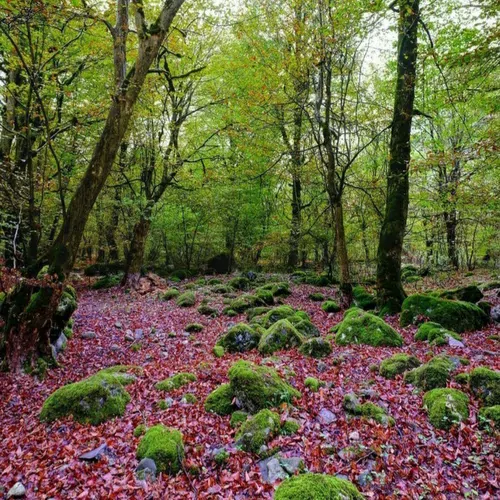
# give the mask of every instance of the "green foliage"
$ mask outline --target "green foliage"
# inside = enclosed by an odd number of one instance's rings
[[[183,437],[180,431],[158,424],[148,429],[139,444],[137,451],[137,457],[139,460],[145,458],[151,458],[155,463],[158,471],[170,474],[176,474],[181,468],[181,464],[184,457],[184,450]]]
[[[326,385],[321,381],[313,377],[307,377],[304,382],[305,387],[309,388],[312,392],[318,392],[320,388],[320,387]]]

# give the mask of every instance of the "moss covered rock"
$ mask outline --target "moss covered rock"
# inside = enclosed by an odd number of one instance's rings
[[[217,309],[208,305],[209,304],[202,304],[198,307],[197,311],[201,314],[205,316],[213,317],[217,317],[219,314]]]
[[[344,408],[349,414],[373,420],[383,425],[393,426],[395,422],[393,418],[387,414],[385,409],[375,404],[370,402],[359,404],[359,402],[355,396],[351,394],[347,394],[344,398],[343,405]]]
[[[230,424],[232,428],[236,428],[238,427],[244,422],[248,419],[248,413],[243,411],[237,410],[231,415]]]
[[[322,293],[316,292],[314,293],[310,293],[308,297],[310,301],[319,302],[324,301],[325,297]]]
[[[250,287],[250,281],[248,278],[244,277],[236,277],[228,281],[228,285],[232,288],[238,290],[248,290]]]
[[[225,351],[223,347],[219,345],[215,345],[217,346],[214,346],[212,351],[214,355],[218,358],[220,358],[224,356]]]
[[[480,422],[483,427],[485,423],[493,422],[496,428],[500,430],[500,405],[496,405],[489,407],[484,407],[479,410],[479,418]]]
[[[140,442],[137,451],[137,459],[150,458],[154,461],[158,471],[170,474],[176,474],[181,468],[181,464],[184,457],[184,450],[183,437],[180,431],[159,424],[152,427],[146,431]]]
[[[463,301],[471,303],[476,303],[483,298],[483,294],[479,288],[475,285],[469,285],[469,286],[457,288],[450,290],[444,291],[439,294],[440,297],[446,299]]]
[[[191,307],[195,305],[196,299],[195,293],[191,291],[187,291],[180,295],[178,297],[176,300],[176,304],[180,307]]]
[[[279,350],[299,346],[304,342],[304,338],[292,324],[286,319],[282,319],[271,325],[268,330],[264,333],[260,339],[258,347],[260,354],[271,354]]]
[[[422,322],[423,317],[428,319],[428,320],[439,324],[443,327],[459,333],[466,331],[478,330],[485,326],[489,320],[488,316],[477,306],[468,302],[448,300],[421,294],[410,295],[403,303],[400,319],[400,325],[405,326]]]
[[[199,323],[190,323],[185,327],[185,331],[189,333],[195,333],[200,332],[202,331],[204,327]]]
[[[412,370],[405,373],[404,381],[413,385],[425,391],[428,391],[432,389],[446,387],[447,383],[450,378],[451,374],[455,367],[453,363],[445,356],[436,356],[426,363]]]
[[[320,336],[320,332],[318,328],[308,319],[302,319],[297,312],[295,315],[288,318],[288,319],[300,334],[307,338],[312,338]]]
[[[309,388],[312,392],[318,392],[320,388],[321,387],[325,385],[324,382],[321,381],[313,377],[307,377],[304,382],[305,387]]]
[[[255,453],[259,453],[263,445],[264,445],[280,433],[280,418],[278,414],[267,409],[263,409],[253,416],[243,422],[236,436],[237,443],[243,450]]]
[[[377,305],[375,297],[371,293],[367,292],[365,288],[359,285],[354,287],[353,288],[353,297],[355,305],[360,308],[364,310],[371,310],[375,309]]]
[[[267,312],[271,310],[271,308],[267,306],[258,306],[260,307],[255,307],[247,310],[246,312],[246,316],[248,321],[252,321],[253,319],[263,315],[267,313]]]
[[[364,311],[358,308],[353,308],[346,313],[343,320],[336,329],[335,343],[339,345],[358,344],[363,344],[375,346],[389,346],[398,347],[402,346],[403,342],[402,336],[382,319],[375,315]]]
[[[312,338],[305,341],[299,349],[302,354],[312,357],[317,359],[325,357],[332,353],[332,347],[330,342],[322,338]]]
[[[492,406],[500,404],[500,372],[491,370],[491,369],[484,367],[476,367],[470,374],[469,380],[470,388],[474,395],[480,399],[485,406]]]
[[[104,276],[100,278],[92,285],[92,289],[97,290],[106,289],[114,287],[119,285],[122,279],[123,275],[107,275],[109,276]]]
[[[469,415],[469,399],[467,395],[460,391],[455,389],[437,388],[426,393],[423,399],[423,403],[429,415],[429,419],[433,426],[440,429],[447,430],[453,425],[467,419]]]
[[[383,360],[380,365],[379,371],[380,375],[386,378],[391,379],[395,378],[397,375],[402,374],[417,367],[421,364],[419,360],[414,356],[403,353],[398,353],[388,358]]]
[[[276,490],[273,500],[363,500],[363,496],[351,482],[331,475],[311,473],[307,473],[291,477],[283,481]]]
[[[265,306],[266,303],[260,298],[257,295],[245,294],[235,299],[229,304],[229,308],[239,313],[241,313],[251,308],[254,308],[258,306]]]
[[[266,290],[271,292],[274,297],[286,297],[291,294],[290,285],[286,282],[277,282],[275,283],[268,283],[259,288],[259,290]]]
[[[245,352],[257,348],[261,337],[260,333],[249,325],[244,323],[239,323],[229,329],[225,335],[217,342],[217,345],[222,346],[227,351],[232,353],[239,352]]]
[[[177,298],[180,294],[179,290],[175,288],[171,288],[166,290],[162,297],[162,300],[167,301]]]
[[[452,331],[442,327],[440,324],[433,322],[427,322],[420,325],[415,335],[415,340],[423,341],[427,341],[434,345],[445,345],[448,341],[448,337],[451,337],[459,341],[463,340],[459,335]]]
[[[177,389],[192,382],[197,380],[197,376],[192,373],[186,372],[182,372],[163,380],[159,382],[155,385],[156,389],[167,392]]]
[[[234,290],[228,285],[220,284],[215,284],[211,289],[211,291],[217,294],[225,294],[230,293]]]
[[[260,315],[254,318],[252,321],[259,324],[266,328],[268,328],[273,324],[280,320],[288,318],[293,316],[297,313],[293,308],[289,306],[283,305],[284,306],[279,306],[267,311],[264,315]]]
[[[213,391],[212,391],[206,399],[204,406],[206,411],[218,414],[219,415],[229,415],[238,408],[233,403],[234,394],[230,384],[223,384]]]
[[[78,382],[66,385],[58,389],[47,398],[43,405],[40,416],[40,420],[50,422],[66,416],[72,415],[75,420],[82,423],[89,423],[96,425],[114,417],[123,415],[127,404],[131,400],[129,395],[123,387],[134,380],[133,376],[127,373],[128,367],[116,367],[116,369],[105,369],[98,372],[94,375]]]
[[[248,361],[240,360],[233,364],[229,370],[228,374],[230,381],[230,387],[231,393],[237,399],[239,408],[253,414],[261,409],[277,406],[283,402],[289,402],[295,398],[300,397],[300,392],[281,379],[275,370],[269,367],[259,366]]]
[[[335,313],[340,311],[341,309],[340,307],[335,301],[331,300],[327,300],[321,305],[322,310],[328,313]]]

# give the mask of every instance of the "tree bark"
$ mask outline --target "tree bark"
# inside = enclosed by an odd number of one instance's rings
[[[300,176],[294,176],[292,182],[292,216],[289,243],[288,268],[292,270],[297,267],[299,259],[299,251],[301,235],[301,211],[302,207],[301,192],[302,189]]]
[[[390,147],[390,158],[387,179],[387,189],[385,213],[379,240],[377,263],[377,286],[379,301],[392,312],[397,312],[406,296],[401,280],[401,258],[409,204],[409,168],[411,152],[410,142],[415,88],[417,53],[417,30],[419,14],[419,0],[399,0],[398,50],[397,65],[397,78]]]

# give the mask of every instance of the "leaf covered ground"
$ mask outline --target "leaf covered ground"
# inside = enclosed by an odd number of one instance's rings
[[[229,424],[229,418],[207,413],[202,405],[206,396],[227,379],[227,371],[233,362],[242,358],[260,363],[263,359],[256,350],[242,354],[229,354],[217,359],[212,353],[213,346],[230,324],[245,320],[245,316],[209,318],[198,313],[197,307],[181,308],[172,301],[159,300],[156,292],[145,295],[128,294],[118,287],[97,291],[82,283],[78,286],[79,306],[75,316],[74,335],[59,359],[61,368],[50,370],[43,381],[29,375],[0,374],[0,494],[19,480],[26,486],[29,498],[204,498],[219,499],[272,498],[275,486],[264,483],[258,466],[258,457],[234,448],[235,432]],[[283,407],[279,411],[300,421],[302,425],[297,434],[275,438],[268,446],[279,448],[284,456],[301,456],[310,471],[343,475],[353,482],[367,498],[498,498],[500,464],[498,434],[480,429],[478,423],[478,402],[471,394],[471,414],[468,420],[446,432],[433,428],[422,405],[422,394],[399,378],[386,380],[375,370],[381,360],[397,352],[411,353],[424,361],[441,352],[466,357],[471,363],[458,371],[469,371],[478,365],[500,370],[499,341],[488,337],[500,334],[500,325],[491,324],[485,330],[463,334],[465,348],[430,347],[428,343],[414,341],[415,327],[400,328],[397,316],[387,319],[405,338],[403,348],[333,345],[333,353],[321,361],[306,357],[294,349],[277,353],[273,363],[281,375],[303,393],[292,409]],[[144,373],[127,389],[132,398],[124,416],[96,426],[78,424],[68,418],[49,424],[39,422],[39,414],[43,402],[55,389],[93,374],[100,369],[117,364],[141,366]],[[138,424],[154,425],[159,422],[183,432],[186,454],[183,471],[174,477],[162,475],[154,482],[138,481],[134,472],[138,462],[135,455],[139,439],[132,434]],[[343,312],[329,314],[322,311],[320,302],[310,301],[309,294],[316,291],[335,298],[335,288],[319,288],[307,285],[292,285],[292,295],[282,302],[306,311],[324,336],[341,320]],[[385,427],[370,420],[347,417],[341,406],[344,394],[366,392],[372,401],[386,408],[396,421],[395,427]],[[169,409],[161,409],[157,403],[167,396],[154,388],[155,383],[179,372],[194,372],[198,380],[168,394],[175,400]],[[103,444],[107,445],[109,453],[96,462],[81,461],[78,456]],[[231,449],[229,460],[221,467],[214,463],[211,452],[222,445]],[[134,350],[124,336],[127,329],[144,331],[139,350]],[[304,380],[311,375],[327,383],[316,394],[304,387]],[[322,409],[330,410],[336,418],[331,424],[321,423],[317,416]],[[193,321],[205,326],[201,332],[186,334],[183,328]],[[224,307],[221,296],[212,295],[209,302],[221,311]],[[198,401],[190,405],[181,401],[186,392],[194,394]],[[198,305],[208,287],[195,290]],[[494,303],[500,300],[492,291],[486,298]],[[89,331],[96,332],[95,338],[84,338],[82,334]],[[468,391],[452,380],[449,386]]]

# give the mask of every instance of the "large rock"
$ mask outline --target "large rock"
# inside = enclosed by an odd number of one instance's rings
[[[483,298],[483,294],[477,286],[473,285],[469,285],[469,286],[457,288],[450,290],[444,291],[439,293],[439,297],[446,299],[463,301],[471,303],[476,303]]]
[[[227,332],[216,344],[223,347],[226,351],[231,353],[244,352],[257,348],[261,337],[261,334],[249,325],[240,322],[239,324],[232,326]]]
[[[74,419],[82,423],[90,423],[96,425],[111,418],[123,415],[127,404],[130,400],[130,395],[124,390],[123,386],[133,381],[134,377],[126,373],[129,367],[118,366],[102,370],[90,377],[79,382],[66,385],[58,389],[44,402],[40,416],[40,420],[50,422],[66,416],[72,415]]]
[[[402,374],[409,370],[416,368],[421,364],[419,360],[414,356],[403,353],[397,353],[391,357],[383,360],[380,365],[379,371],[380,375],[386,378],[391,379],[395,378],[397,375]]]
[[[375,309],[377,305],[375,297],[373,295],[366,291],[366,289],[360,285],[353,287],[353,297],[355,305],[360,308],[364,310],[371,310]]]
[[[228,374],[230,381],[230,387],[240,409],[253,413],[257,412],[261,409],[277,406],[283,402],[290,401],[294,398],[301,397],[300,392],[281,379],[275,370],[269,367],[259,366],[248,361],[240,360],[233,364],[229,370]]]
[[[420,325],[416,333],[414,339],[420,341],[427,341],[431,344],[436,345],[445,345],[448,343],[448,339],[451,338],[457,341],[461,341],[462,340],[460,336],[454,332],[442,327],[440,324],[430,321]]]
[[[477,367],[470,373],[469,382],[470,388],[474,395],[480,399],[485,406],[489,406],[500,405],[500,371],[495,371],[485,367]]]
[[[152,427],[146,431],[140,442],[137,451],[137,458],[141,460],[147,458],[153,460],[158,471],[170,474],[176,474],[181,469],[181,465],[184,455],[183,437],[180,431],[159,424]]]
[[[282,319],[271,325],[271,327],[264,333],[260,339],[258,347],[260,354],[271,354],[279,350],[299,346],[304,342],[304,338],[292,324],[286,319]]]
[[[233,404],[234,394],[230,384],[223,384],[209,394],[205,401],[204,407],[206,411],[220,415],[228,415],[237,410],[237,407]]]
[[[451,373],[455,368],[455,366],[451,360],[446,356],[436,356],[425,364],[405,373],[404,381],[413,385],[425,391],[437,388],[446,387],[448,381],[451,377]]]
[[[433,426],[440,429],[447,430],[453,425],[459,423],[469,417],[469,400],[468,396],[459,390],[443,388],[436,388],[426,393],[423,399],[423,403],[429,415],[429,419]]]
[[[300,352],[304,355],[319,359],[327,356],[332,353],[332,347],[330,342],[325,339],[321,338],[311,338],[304,342],[300,348]]]
[[[259,453],[262,447],[279,433],[280,427],[280,418],[278,414],[267,409],[263,409],[256,414],[245,421],[241,426],[236,436],[237,443],[241,446],[243,450],[255,453]]]
[[[468,302],[456,301],[444,299],[422,294],[410,295],[403,303],[400,319],[401,326],[405,326],[421,322],[423,317],[428,319],[428,320],[439,324],[445,328],[459,333],[467,331],[479,330],[485,326],[489,320],[488,316],[477,306]]]
[[[363,500],[363,496],[351,482],[331,475],[311,473],[307,473],[285,479],[276,490],[273,500]]]
[[[364,311],[358,308],[353,308],[346,312],[343,320],[336,329],[337,333],[335,339],[336,344],[340,345],[357,344],[363,344],[375,346],[391,346],[398,347],[402,346],[403,342],[401,335],[383,320],[373,314]]]

